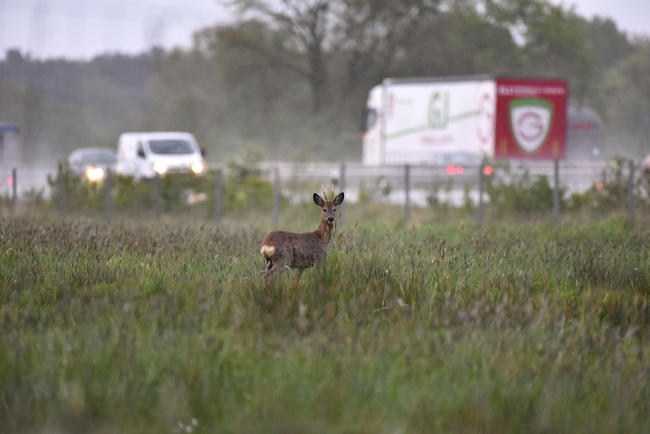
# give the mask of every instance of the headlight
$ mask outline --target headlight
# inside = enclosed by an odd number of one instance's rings
[[[167,168],[168,169],[166,164],[161,162],[155,162],[152,167],[155,173],[157,173],[159,175],[163,175],[167,172]]]
[[[205,169],[205,164],[201,161],[197,161],[191,164],[191,171],[195,174],[197,175],[202,173]]]
[[[103,169],[99,167],[88,167],[86,170],[85,174],[88,181],[93,182],[97,182],[101,181],[104,177],[105,173]]]

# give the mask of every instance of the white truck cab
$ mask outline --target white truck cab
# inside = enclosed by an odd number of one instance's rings
[[[203,157],[203,152],[199,147],[193,135],[186,132],[129,132],[120,135],[118,145],[116,172],[120,174],[132,176],[137,179],[144,178],[151,178],[168,173],[193,173],[200,176],[205,170],[205,163]]]

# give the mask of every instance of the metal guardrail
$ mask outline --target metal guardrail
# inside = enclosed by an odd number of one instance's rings
[[[345,190],[347,203],[358,201],[363,190],[369,191],[382,190],[385,201],[404,205],[404,220],[409,223],[411,206],[426,206],[433,195],[438,203],[447,203],[453,206],[460,206],[469,198],[477,207],[477,224],[481,224],[483,220],[483,204],[485,200],[485,180],[490,178],[506,184],[527,176],[532,180],[545,175],[555,189],[553,213],[557,222],[559,218],[559,186],[571,193],[581,193],[600,182],[606,182],[614,177],[628,180],[627,208],[630,219],[634,219],[634,189],[641,172],[632,161],[625,165],[608,162],[517,161],[498,163],[487,172],[484,166],[365,166],[359,163],[308,163],[264,162],[256,168],[260,174],[274,184],[273,220],[277,221],[279,217],[281,196],[288,197],[291,202],[309,201],[311,196],[303,194],[305,189],[320,189],[319,184],[328,185],[333,184],[337,190]],[[27,200],[37,192],[47,199],[55,192],[47,183],[48,175],[55,179],[57,167],[35,166],[14,167],[0,166],[0,197],[11,198],[14,211],[19,200]],[[224,175],[232,175],[223,165],[211,165],[210,170],[215,174],[214,205],[213,215],[217,222],[223,217],[222,207],[224,191]],[[161,202],[162,192],[160,179],[156,179],[154,203],[157,217],[162,214]],[[61,214],[66,214],[66,198],[59,193],[57,200]],[[113,213],[111,197],[106,195],[106,214],[109,221]],[[111,180],[110,175],[106,183],[110,186]]]
[[[0,196],[7,196],[12,195],[15,190],[18,197],[23,197],[27,194],[41,190],[46,197],[49,197],[49,187],[47,183],[47,176],[50,174],[56,174],[56,166],[0,166]]]
[[[357,162],[335,163],[316,163],[264,162],[259,165],[260,170],[270,179],[273,171],[277,169],[281,183],[313,182],[327,184],[340,179],[342,172],[348,185],[357,185],[361,182],[374,183],[378,179],[390,180],[391,185],[402,188],[404,184],[404,166],[365,166]],[[42,166],[22,165],[20,166],[0,166],[0,196],[10,195],[14,187],[14,177],[19,198],[28,192],[42,190],[46,198],[50,194],[47,175],[56,176],[57,166]],[[567,188],[578,191],[588,188],[616,168],[613,162],[559,162],[560,182]],[[478,166],[464,166],[462,173],[449,174],[447,166],[410,166],[410,179],[414,185],[453,181],[454,184],[463,184],[478,179]],[[526,170],[531,177],[542,176],[553,177],[553,161],[546,162],[518,162],[505,165],[500,164],[495,166],[495,177],[500,177],[506,181],[511,177],[521,176]],[[211,169],[221,168],[225,173],[229,170],[222,165],[209,165]]]

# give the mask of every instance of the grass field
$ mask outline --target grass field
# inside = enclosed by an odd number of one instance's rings
[[[412,228],[368,223],[356,224],[352,215],[337,233],[321,276],[307,271],[297,284],[289,271],[265,289],[259,245],[268,227],[232,223],[219,227],[204,223],[117,223],[106,225],[77,219],[73,221],[6,219],[0,220],[0,432],[61,432],[130,433],[153,432],[389,433],[434,432],[646,432],[650,424],[650,231],[626,229],[621,219],[585,224],[566,224],[559,230],[545,223],[503,224],[480,230],[462,223],[425,223]],[[302,222],[284,227],[300,229],[316,225]]]

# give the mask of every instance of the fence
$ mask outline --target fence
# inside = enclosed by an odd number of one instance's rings
[[[477,226],[484,224],[487,204],[495,198],[495,185],[515,185],[523,182],[547,179],[552,190],[552,216],[556,223],[560,221],[561,203],[568,195],[601,189],[610,183],[615,183],[619,189],[615,194],[620,194],[624,184],[625,207],[628,220],[633,223],[638,200],[648,201],[647,179],[632,161],[627,162],[569,163],[556,161],[550,162],[524,162],[474,166],[392,166],[370,167],[354,163],[264,163],[255,168],[243,170],[214,166],[200,181],[206,191],[196,201],[210,201],[210,218],[219,223],[224,216],[224,200],[229,188],[237,188],[236,183],[227,187],[226,180],[235,176],[244,177],[252,173],[272,185],[271,217],[274,223],[278,221],[283,199],[291,204],[311,200],[311,194],[320,184],[334,186],[337,191],[346,191],[346,203],[358,202],[367,197],[403,207],[403,221],[410,224],[412,208],[441,204],[452,207],[470,206],[475,210]],[[0,167],[0,175],[4,181],[0,194],[6,207],[14,214],[19,213],[19,204],[37,200],[45,200],[55,204],[60,215],[66,216],[70,211],[73,198],[68,184],[81,183],[81,179],[64,175],[60,170],[44,167]],[[151,204],[154,218],[159,218],[164,214],[163,197],[168,195],[169,187],[160,176],[148,181],[149,192],[140,192],[141,197]],[[103,183],[95,188],[94,196],[102,196],[101,203],[106,221],[114,217],[117,185],[113,174],[108,170]],[[100,200],[95,197],[95,208]]]
[[[269,163],[262,166],[269,174],[274,170],[279,170],[279,185],[289,194],[300,190],[300,186],[306,183],[313,187],[321,183],[325,185],[334,184],[337,189],[346,191],[346,201],[357,202],[364,191],[378,191],[382,201],[404,206],[404,223],[409,224],[412,207],[424,207],[436,204],[446,204],[458,208],[469,203],[475,208],[476,221],[479,226],[484,223],[487,205],[495,184],[507,185],[519,183],[525,180],[535,181],[543,177],[549,181],[552,189],[552,217],[557,224],[560,220],[561,204],[572,194],[578,195],[593,190],[604,190],[608,184],[625,185],[626,189],[628,219],[633,223],[636,198],[647,200],[648,196],[647,182],[633,161],[591,162],[564,162],[556,161],[530,161],[498,163],[494,165],[483,164],[479,166],[390,166],[370,167],[357,164],[323,164],[311,163],[305,164]],[[300,198],[310,198],[303,194]]]

